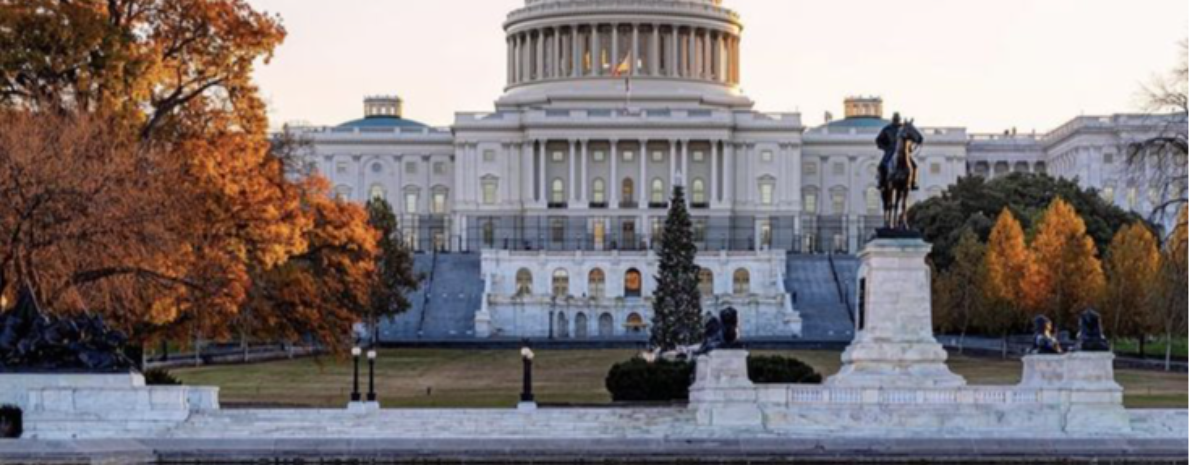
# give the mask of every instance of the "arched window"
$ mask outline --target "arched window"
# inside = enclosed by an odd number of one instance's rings
[[[563,203],[566,201],[565,188],[565,182],[560,178],[555,178],[552,183],[551,196],[551,203]]]
[[[614,317],[609,313],[602,313],[599,318],[599,337],[604,338],[609,338],[614,336]]]
[[[695,178],[691,185],[691,202],[697,204],[703,204],[707,202],[706,195],[705,182],[700,178]]]
[[[710,269],[702,268],[699,273],[699,289],[701,294],[705,297],[712,297],[714,294],[714,273]]]
[[[417,187],[410,186],[405,189],[404,213],[409,214],[417,214],[419,209],[419,203],[420,191]]]
[[[641,333],[648,327],[641,315],[637,313],[631,313],[627,318],[625,326],[628,331],[632,333]]]
[[[1105,185],[1101,192],[1101,197],[1105,202],[1113,204],[1115,203],[1115,187],[1111,185]]]
[[[605,286],[606,276],[602,269],[597,268],[590,271],[588,283],[589,297],[602,298],[605,294]]]
[[[377,199],[387,200],[387,194],[383,186],[379,184],[373,184],[370,189],[369,198],[374,200]]]
[[[520,296],[524,295],[528,295],[532,293],[532,289],[533,279],[531,271],[527,269],[520,269],[516,275],[516,295]]]
[[[624,291],[625,297],[638,298],[642,296],[642,275],[637,269],[629,269],[625,275],[624,282]]]
[[[633,180],[630,178],[625,178],[622,182],[621,197],[620,201],[627,202],[631,202],[635,200],[635,188]]]
[[[665,189],[664,182],[659,178],[654,178],[651,187],[651,191],[650,202],[658,204],[665,202]]]
[[[882,201],[880,193],[876,187],[873,186],[866,189],[865,193],[866,209],[868,215],[877,215],[881,214],[882,206]]]
[[[567,317],[564,312],[559,312],[557,315],[556,333],[559,338],[570,338],[569,322]]]
[[[564,297],[569,295],[569,273],[564,269],[558,269],[553,273],[552,286],[553,296],[558,297]]]
[[[746,295],[750,293],[750,274],[748,270],[741,268],[736,271],[733,276],[733,293],[736,295]]]
[[[499,179],[493,176],[486,176],[481,180],[482,196],[482,201],[484,205],[493,205],[497,204],[498,200]]]
[[[588,337],[588,319],[585,313],[580,312],[575,316],[574,325],[574,334],[576,339],[584,339]]]
[[[445,214],[447,211],[447,202],[449,191],[447,187],[439,186],[434,188],[432,193],[433,197],[433,202],[431,206],[432,209],[431,214]]]
[[[592,181],[592,189],[591,198],[593,203],[602,203],[606,202],[606,188],[604,180],[601,178],[597,178]]]

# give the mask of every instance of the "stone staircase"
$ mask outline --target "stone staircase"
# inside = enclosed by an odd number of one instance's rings
[[[415,271],[425,276],[420,289],[408,296],[412,305],[411,310],[381,325],[381,341],[386,342],[396,342],[426,340],[435,341],[473,339],[475,313],[482,303],[483,283],[481,277],[481,260],[479,254],[420,254],[415,257]]]
[[[795,309],[800,312],[804,323],[802,339],[820,341],[848,341],[852,338],[854,325],[849,314],[848,300],[855,295],[854,284],[859,262],[853,257],[814,255],[790,255],[787,262],[786,289],[791,295],[796,296]]]

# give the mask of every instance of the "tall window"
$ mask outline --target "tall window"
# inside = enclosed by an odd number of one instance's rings
[[[565,241],[566,231],[566,219],[562,218],[551,218],[550,222],[551,240],[556,244],[563,245]]]
[[[594,250],[603,250],[606,239],[606,225],[604,219],[600,218],[595,218],[592,229],[593,246]]]
[[[553,273],[552,286],[553,296],[558,297],[564,297],[569,295],[569,273],[564,269],[558,269]]]
[[[865,192],[866,211],[868,215],[877,215],[881,214],[882,206],[882,201],[879,190],[875,187],[869,187]]]
[[[598,203],[602,203],[606,202],[606,188],[604,180],[601,178],[597,178],[592,181],[592,202]]]
[[[1114,186],[1105,186],[1101,192],[1101,196],[1105,202],[1114,203],[1115,199],[1115,190]]]
[[[767,249],[772,247],[772,240],[773,236],[772,231],[772,223],[770,219],[763,219],[758,221],[759,244],[762,248]]]
[[[626,297],[635,298],[641,297],[642,293],[642,275],[637,269],[631,269],[625,274],[624,287],[624,293]]]
[[[710,269],[702,268],[699,273],[699,289],[701,294],[705,297],[712,297],[714,294],[714,273]]]
[[[441,214],[445,214],[447,210],[447,204],[448,190],[444,187],[439,187],[434,189],[433,196],[432,210],[431,213],[439,215]]]
[[[494,246],[495,240],[495,229],[494,220],[488,219],[483,222],[482,229],[482,237],[484,246],[490,248]]]
[[[760,203],[765,206],[772,206],[774,202],[775,180],[769,176],[761,179],[759,183]]]
[[[693,240],[696,242],[706,242],[707,220],[704,218],[695,218],[692,223]]]
[[[603,298],[605,295],[605,286],[606,276],[602,269],[595,268],[589,274],[589,280],[588,287],[590,297],[599,298]]]
[[[691,198],[693,203],[698,204],[702,204],[706,203],[706,195],[705,182],[700,178],[695,178],[691,185]]]
[[[387,194],[383,186],[377,184],[371,185],[369,196],[370,199],[382,199],[387,200]]]
[[[552,183],[551,196],[551,202],[560,204],[566,202],[565,187],[564,181],[560,178],[555,178]]]
[[[498,189],[498,179],[491,177],[485,177],[482,181],[482,200],[485,205],[495,205],[498,201],[497,197]]]
[[[531,271],[527,269],[520,269],[516,275],[516,284],[517,288],[516,295],[520,296],[532,294],[532,282],[533,280]]]
[[[622,187],[621,200],[626,202],[630,202],[635,200],[634,188],[634,181],[630,178],[625,178],[622,182]]]
[[[733,276],[733,293],[736,295],[746,295],[750,293],[750,274],[748,270],[741,268],[736,271]]]
[[[665,189],[664,182],[659,178],[655,178],[652,182],[651,195],[650,202],[659,204],[665,202]]]
[[[419,195],[419,191],[415,188],[405,190],[405,213],[410,214],[414,214],[418,213]]]
[[[832,214],[837,215],[843,215],[847,213],[846,205],[847,191],[844,189],[839,188],[831,191],[831,202]]]

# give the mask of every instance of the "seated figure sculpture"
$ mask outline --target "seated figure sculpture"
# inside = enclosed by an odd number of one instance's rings
[[[1034,320],[1034,345],[1031,354],[1062,354],[1062,349],[1061,345],[1054,334],[1054,330],[1052,321],[1046,317],[1038,315]]]
[[[1079,320],[1079,327],[1078,342],[1076,350],[1086,352],[1106,352],[1111,350],[1110,344],[1103,334],[1100,314],[1093,308],[1089,308],[1081,314]]]
[[[720,312],[718,317],[713,316],[707,321],[704,334],[704,341],[700,348],[694,354],[703,355],[719,349],[737,349],[741,348],[738,310],[729,307]]]

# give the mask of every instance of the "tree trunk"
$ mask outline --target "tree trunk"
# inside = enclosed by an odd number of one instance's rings
[[[1138,338],[1138,357],[1142,359],[1142,360],[1147,358],[1146,354],[1145,347],[1147,336],[1142,334]]]
[[[958,354],[961,355],[964,353],[966,331],[965,330],[960,333],[960,335],[958,343]]]
[[[1003,333],[1001,340],[1001,355],[1002,359],[1008,359],[1008,341],[1009,337],[1007,333]]]
[[[1173,343],[1172,334],[1167,334],[1167,344],[1165,356],[1165,371],[1168,372],[1172,371],[1172,353]]]

